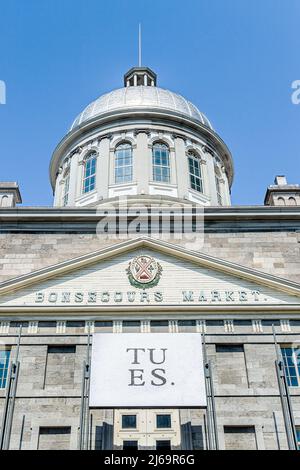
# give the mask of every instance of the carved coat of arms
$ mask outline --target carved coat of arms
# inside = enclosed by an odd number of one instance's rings
[[[141,255],[134,258],[129,264],[129,266],[126,271],[128,276],[129,281],[132,286],[145,289],[146,288],[155,287],[158,283],[162,272],[162,268],[160,264],[153,258],[147,255]]]

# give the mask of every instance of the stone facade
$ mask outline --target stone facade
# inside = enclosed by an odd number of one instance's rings
[[[11,449],[52,449],[67,448],[76,449],[78,445],[83,362],[86,354],[87,332],[87,321],[92,326],[92,332],[122,333],[133,332],[140,334],[147,332],[205,332],[208,356],[212,364],[216,403],[219,446],[225,449],[287,449],[287,444],[274,362],[276,355],[271,324],[275,324],[278,342],[282,345],[298,344],[300,336],[300,320],[295,312],[291,314],[266,311],[262,310],[251,314],[214,314],[202,311],[174,313],[170,312],[134,314],[134,318],[121,313],[109,316],[102,311],[82,314],[79,318],[70,312],[58,318],[56,313],[40,313],[38,320],[29,313],[19,314],[13,318],[2,312],[1,344],[12,351],[10,357],[14,358],[20,321],[23,321],[19,361],[20,369],[10,444]],[[299,278],[299,233],[277,231],[272,233],[207,233],[202,252],[226,260],[283,277],[297,282]],[[93,449],[110,448],[121,448],[124,441],[139,441],[140,448],[154,448],[157,440],[170,440],[173,449],[207,449],[206,419],[204,410],[163,410],[173,416],[171,429],[163,430],[148,426],[148,433],[142,432],[143,428],[127,431],[120,426],[121,415],[129,410],[110,410],[92,409],[90,413],[91,426],[89,444]],[[40,234],[24,233],[8,234],[1,234],[3,281],[44,268],[80,255],[117,245],[108,239],[101,240],[94,234]],[[293,387],[291,391],[296,425],[300,425],[300,401],[299,388]],[[131,410],[141,421],[149,418],[145,410]],[[5,390],[0,390],[1,408],[4,404]]]
[[[135,446],[141,449],[169,448],[186,450],[216,448],[225,449],[286,449],[292,445],[286,431],[275,366],[276,353],[293,354],[294,366],[289,368],[289,388],[298,438],[300,442],[300,373],[299,358],[300,322],[300,236],[299,186],[287,184],[278,177],[276,186],[269,186],[264,206],[230,207],[230,189],[233,179],[233,164],[230,152],[204,115],[194,105],[175,93],[156,88],[156,75],[150,69],[137,67],[125,74],[125,89],[116,90],[91,103],[76,119],[70,131],[55,149],[50,165],[50,177],[54,195],[54,208],[14,206],[22,201],[15,183],[0,183],[0,449],[124,449]],[[216,412],[215,433],[210,432],[212,426],[210,409],[119,409],[90,408],[86,406],[90,345],[93,335],[98,332],[117,335],[153,333],[195,333],[205,345],[207,371],[211,370]],[[132,259],[148,257],[156,268],[160,262],[162,275],[152,284],[133,283],[128,272]],[[127,143],[131,154],[118,154],[118,146]],[[119,183],[116,169],[124,176],[124,182]],[[162,222],[164,215],[170,219],[167,228]],[[153,146],[158,143],[161,148],[156,155]],[[279,349],[275,348],[275,330]],[[131,167],[127,174],[123,167]]]

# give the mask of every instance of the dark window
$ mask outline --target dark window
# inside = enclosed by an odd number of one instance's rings
[[[10,323],[10,327],[15,328],[20,328],[18,327],[22,326],[22,328],[27,328],[28,326],[28,322],[26,321],[20,322],[22,321],[13,321]]]
[[[111,327],[113,326],[113,322],[111,321],[95,321],[95,327]]]
[[[239,326],[252,326],[252,321],[250,320],[234,320],[234,325]]]
[[[171,441],[169,440],[157,440],[156,443],[156,449],[159,450],[171,450]]]
[[[53,346],[48,346],[48,354],[67,354],[76,353],[76,346],[65,346],[55,345]]]
[[[43,321],[39,322],[39,327],[44,328],[56,328],[56,321]]]
[[[122,428],[125,429],[132,428],[130,429],[135,429],[137,424],[137,422],[136,415],[122,415]]]
[[[67,321],[66,324],[67,327],[74,328],[78,328],[83,327],[85,326],[85,322],[83,321]]]
[[[125,327],[140,327],[140,321],[136,321],[132,320],[126,321],[125,320],[122,322],[122,326]]]
[[[196,321],[194,320],[178,320],[178,324],[179,328],[181,326],[185,327],[183,326],[194,326],[196,325]]]
[[[155,327],[168,326],[168,320],[151,320],[150,323],[151,327]]]
[[[225,353],[240,352],[244,352],[244,346],[242,345],[236,345],[230,344],[226,345],[222,344],[218,344],[217,346],[216,344],[216,352],[219,353]]]
[[[274,320],[270,319],[272,320],[262,320],[261,322],[263,326],[272,326],[272,325],[276,326],[280,326],[280,320]]]
[[[254,427],[252,426],[224,426],[224,433],[230,434],[235,433],[241,434],[248,433],[254,433],[255,431]]]
[[[223,320],[206,320],[206,326],[224,326],[224,324]]]
[[[138,450],[138,441],[134,440],[124,440],[123,443],[123,450]]]
[[[156,427],[159,428],[171,428],[171,415],[169,414],[159,414],[157,415],[156,416]]]
[[[300,320],[290,320],[290,325],[293,326],[300,327]]]
[[[59,434],[71,434],[71,427],[40,427],[40,435],[44,435]]]

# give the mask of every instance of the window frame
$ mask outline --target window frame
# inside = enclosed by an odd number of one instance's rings
[[[188,161],[189,181],[190,185],[190,189],[197,192],[197,193],[204,194],[204,182],[202,168],[201,160],[201,156],[194,152],[190,151],[187,154]],[[195,169],[195,163],[198,165],[199,175],[196,174]],[[193,173],[191,170],[191,161],[193,164]],[[199,188],[201,189],[197,189],[197,185]],[[194,179],[195,181],[192,180]]]
[[[135,414],[131,414],[127,413],[129,414],[122,414],[121,417],[121,429],[124,430],[136,430],[137,428],[137,415]],[[129,417],[134,417],[135,419],[135,426],[124,426],[123,423],[123,419]]]
[[[220,206],[224,205],[223,204],[222,192],[221,187],[220,180],[221,178],[216,174],[215,176],[216,186],[217,200]]]
[[[171,439],[156,439],[155,444],[156,450],[172,450],[172,444]],[[166,447],[164,443],[164,445],[158,446],[158,443],[163,443],[161,442],[165,443],[169,442],[170,447]]]
[[[285,345],[285,344],[280,346],[281,353],[283,361],[285,375],[287,379],[288,386],[292,388],[299,388],[300,386],[300,360],[298,365],[297,360],[296,350],[299,350],[299,355],[300,353],[300,347],[296,347],[292,345]],[[288,366],[287,359],[288,357],[292,357],[293,361],[293,365]],[[290,370],[289,370],[292,366],[295,370],[295,375],[291,376],[290,374]],[[297,381],[297,385],[293,385],[292,382],[291,377],[296,377]],[[287,350],[292,350],[292,354],[293,355],[289,356],[283,352]]]
[[[83,176],[82,185],[82,193],[83,195],[87,194],[96,189],[96,184],[97,162],[97,158],[98,156],[96,151],[92,151],[85,157],[84,162]],[[92,162],[91,165],[91,171],[89,175],[87,175],[87,165],[94,160],[94,166]],[[86,181],[88,181],[88,183],[86,186]],[[91,183],[92,179],[94,181]]]
[[[64,178],[63,198],[63,206],[65,207],[68,203],[69,198],[70,180],[70,170],[68,170],[65,175]]]
[[[115,147],[114,154],[114,184],[127,184],[133,182],[133,148],[130,142],[125,141],[120,143]],[[124,163],[128,157],[131,163],[128,164]],[[130,155],[126,157],[126,150],[130,150]],[[129,175],[126,174],[126,170],[130,169]],[[117,175],[117,170],[120,170],[121,175]],[[118,152],[125,153],[122,155],[118,156]],[[123,164],[119,164],[121,160]]]
[[[169,413],[157,413],[156,416],[156,429],[171,429],[172,427],[172,415]],[[169,426],[159,426],[158,423],[159,425],[158,421],[159,417],[165,417],[166,415],[169,419]]]
[[[167,143],[161,141],[157,141],[152,144],[152,181],[156,183],[169,184],[171,183],[171,172],[170,153],[170,149]],[[166,155],[167,164],[162,164],[163,157],[162,152],[164,148],[167,152],[167,157]],[[160,147],[159,155],[155,155],[155,148]],[[166,170],[167,174],[167,179],[164,179],[163,170]],[[158,179],[156,174],[156,170],[161,170],[157,173],[160,174],[160,179]],[[156,163],[154,159],[159,158],[160,162]]]
[[[296,426],[296,432],[297,440],[298,450],[300,450],[300,426]]]
[[[5,355],[5,359],[3,363],[2,362],[0,364],[1,364],[0,371],[0,390],[6,389],[7,384],[8,380],[9,371],[11,355],[11,349],[3,348],[4,349],[0,349],[0,356],[2,352],[3,353],[7,353]],[[3,364],[3,368],[2,365],[2,363]]]
[[[125,443],[133,442],[131,443],[135,443],[137,444],[130,446],[132,445],[127,445],[127,448],[126,446],[125,450],[133,449],[131,448],[135,449],[136,446],[137,450],[139,449],[139,441],[136,439],[126,439],[122,441],[122,447],[124,451],[124,443],[127,442]]]

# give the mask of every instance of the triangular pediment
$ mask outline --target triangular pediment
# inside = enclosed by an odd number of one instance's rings
[[[254,308],[269,308],[289,306],[295,308],[300,305],[300,285],[296,283],[267,274],[204,254],[195,252],[170,243],[150,238],[140,238],[116,244],[107,248],[4,282],[0,284],[0,310],[9,309],[30,309],[34,311],[48,309],[86,310],[91,309],[145,309],[158,308],[162,309],[187,308],[202,309],[243,307]],[[143,269],[152,258],[154,263]],[[140,270],[139,261],[146,263]],[[136,262],[137,272],[133,271]],[[146,256],[146,261],[140,258]]]

